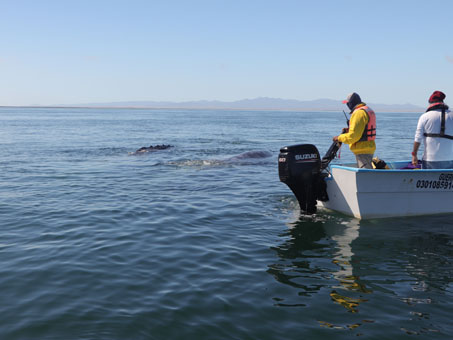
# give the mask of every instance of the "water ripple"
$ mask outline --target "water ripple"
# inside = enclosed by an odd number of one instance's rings
[[[449,216],[361,221],[321,209],[314,217],[299,217],[298,204],[289,190],[279,181],[276,164],[280,146],[315,140],[320,150],[327,149],[332,135],[338,130],[335,113],[269,112],[204,112],[177,110],[131,110],[0,108],[1,151],[0,210],[2,229],[0,244],[0,287],[2,291],[0,339],[293,339],[348,339],[352,336],[393,339],[410,337],[446,339],[453,330],[450,326],[453,228]],[[155,143],[176,145],[172,150],[135,157],[127,155],[141,146]],[[262,158],[244,157],[249,152],[264,152]],[[400,114],[404,121],[416,122],[416,117]],[[353,155],[344,150],[342,161]],[[386,142],[381,139],[378,146],[384,151]],[[389,147],[389,155],[396,155],[398,150]]]

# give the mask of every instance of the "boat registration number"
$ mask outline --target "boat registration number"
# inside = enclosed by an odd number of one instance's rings
[[[453,188],[453,174],[447,174],[441,173],[438,180],[418,180],[416,183],[416,188],[425,189],[442,189],[446,190],[451,189]]]

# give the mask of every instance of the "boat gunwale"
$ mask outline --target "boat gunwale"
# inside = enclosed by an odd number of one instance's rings
[[[331,169],[335,168],[337,169],[341,169],[354,172],[369,172],[382,173],[386,172],[395,173],[406,173],[409,171],[415,171],[418,173],[430,173],[449,172],[453,172],[453,169],[370,169],[358,168],[351,165],[330,164]],[[390,162],[387,164],[396,164],[400,163],[402,165],[410,163],[409,161],[407,162]]]

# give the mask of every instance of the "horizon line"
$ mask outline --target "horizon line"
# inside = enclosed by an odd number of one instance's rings
[[[211,107],[185,107],[181,106],[169,107],[138,106],[97,106],[75,105],[0,105],[0,108],[33,108],[56,109],[119,109],[124,110],[128,109],[143,110],[203,110],[230,111],[260,111],[291,112],[340,112],[340,109],[305,108],[251,108],[243,107],[245,108]],[[383,110],[379,110],[380,112],[393,113],[420,113],[420,111],[414,110],[396,110],[387,109]],[[384,105],[391,106],[391,104],[376,104],[379,105]]]

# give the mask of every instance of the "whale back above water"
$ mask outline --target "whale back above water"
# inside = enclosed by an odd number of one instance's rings
[[[257,150],[259,151],[251,151],[245,152],[231,158],[237,159],[241,159],[260,158],[267,158],[272,156],[272,153],[268,151],[261,151]]]
[[[256,162],[266,158],[272,157],[273,154],[271,152],[267,151],[259,150],[255,150],[257,151],[248,151],[232,157],[228,159],[227,160],[228,163],[232,163],[237,162],[241,163],[242,162],[250,162],[248,161]]]
[[[257,165],[263,162],[267,162],[266,158],[272,157],[273,154],[271,152],[262,150],[256,150],[244,152],[239,154],[225,159],[197,160],[190,159],[178,160],[173,160],[168,163],[183,166],[208,166],[237,165],[244,165],[253,164]],[[161,145],[151,145],[148,147],[142,147],[138,149],[134,152],[130,152],[129,155],[141,155],[171,148],[174,146],[170,145],[163,144]]]
[[[164,144],[160,145],[154,145],[156,146],[151,145],[148,147],[142,147],[134,152],[130,154],[135,155],[151,152],[162,150],[164,150],[173,147],[172,145],[167,145]]]

